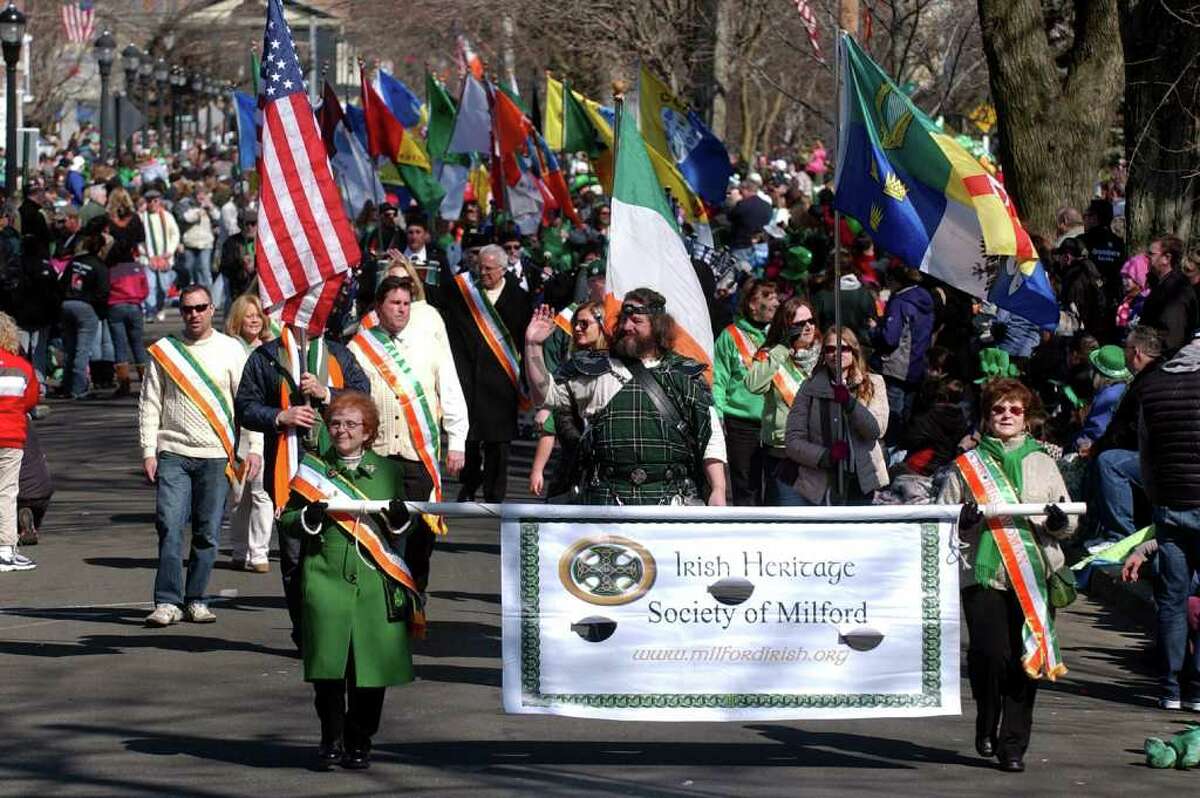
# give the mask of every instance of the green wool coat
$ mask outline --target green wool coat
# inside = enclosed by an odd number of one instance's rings
[[[395,589],[371,562],[369,553],[333,520],[327,519],[319,535],[309,535],[300,524],[300,512],[307,502],[295,492],[280,519],[281,526],[290,528],[305,541],[302,568],[303,613],[302,618],[302,649],[305,681],[344,678],[350,651],[354,654],[356,687],[382,687],[407,683],[413,680],[412,659],[408,644],[407,625],[403,620],[389,620],[389,606],[395,618],[410,600],[403,590]],[[403,466],[367,450],[350,480],[370,499],[404,498]],[[336,462],[332,451],[322,458],[328,463]],[[402,553],[402,540],[392,546]]]

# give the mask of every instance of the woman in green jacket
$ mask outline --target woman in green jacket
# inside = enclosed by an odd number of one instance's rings
[[[744,380],[745,386],[751,393],[764,396],[761,426],[761,441],[765,451],[764,466],[765,504],[769,506],[801,506],[806,504],[793,489],[795,469],[787,458],[784,446],[784,433],[792,401],[799,387],[810,375],[820,356],[820,332],[817,326],[813,307],[806,298],[793,297],[779,307],[768,329],[763,346],[758,350]]]
[[[422,621],[416,589],[400,555],[410,518],[403,500],[402,466],[373,453],[369,447],[380,425],[377,410],[368,395],[348,390],[336,396],[326,411],[326,423],[334,446],[320,457],[307,454],[294,481],[291,500],[280,519],[281,526],[293,525],[304,532],[302,642],[305,680],[313,683],[322,733],[317,766],[327,770],[339,761],[347,769],[367,769],[372,737],[378,728],[386,687],[412,682],[413,672],[408,642],[410,621]],[[361,515],[328,511],[327,498],[391,499],[387,512]]]

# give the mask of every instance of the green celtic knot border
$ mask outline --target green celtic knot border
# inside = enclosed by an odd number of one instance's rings
[[[859,694],[634,694],[542,693],[540,678],[541,663],[539,617],[540,597],[539,523],[522,519],[520,523],[521,673],[523,706],[535,707],[568,704],[604,709],[692,708],[747,709],[871,709],[926,708],[941,706],[941,663],[942,653],[939,538],[937,523],[921,523],[922,659],[921,694],[905,695],[869,693]],[[579,519],[578,523],[596,523],[600,520]]]

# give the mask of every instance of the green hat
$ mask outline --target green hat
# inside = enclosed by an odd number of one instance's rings
[[[1129,381],[1132,376],[1126,365],[1122,347],[1110,344],[1101,347],[1091,352],[1088,357],[1092,365],[1099,373],[1108,378],[1123,381]]]
[[[998,378],[1014,378],[1019,375],[1019,371],[1015,364],[1011,363],[1009,353],[995,347],[983,349],[979,354],[981,377],[975,381],[978,385]]]
[[[606,277],[606,259],[602,257],[594,260],[587,264],[587,276],[589,279],[595,277]]]
[[[779,276],[787,281],[801,281],[806,279],[813,259],[812,252],[806,247],[798,245],[788,249],[785,255],[784,268],[780,271]]]

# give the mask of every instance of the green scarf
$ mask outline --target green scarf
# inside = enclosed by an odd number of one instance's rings
[[[810,348],[791,352],[790,356],[794,364],[806,379],[811,375],[816,365],[821,353],[821,349],[818,345]]]
[[[1027,435],[1021,443],[1014,448],[1006,449],[1004,443],[995,437],[983,436],[976,449],[984,456],[989,457],[999,464],[1003,473],[1010,483],[1019,500],[1023,490],[1022,464],[1025,457],[1031,453],[1043,450],[1039,443]],[[992,584],[1003,567],[999,550],[989,527],[985,524],[982,529],[974,566],[974,576],[977,584],[984,585]],[[1024,519],[1013,519],[1013,523],[1024,532],[1032,534],[1032,530]]]

